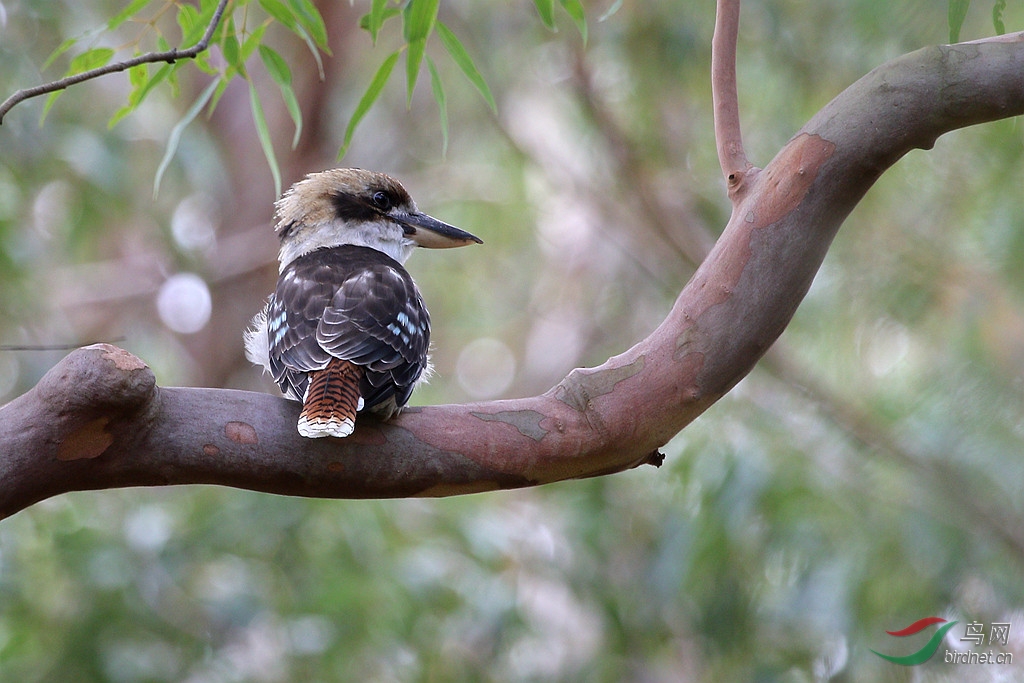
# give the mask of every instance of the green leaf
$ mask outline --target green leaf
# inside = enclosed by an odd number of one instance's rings
[[[441,80],[440,75],[433,61],[428,56],[426,59],[431,79],[431,86],[433,95],[439,109],[439,113],[442,136],[442,156],[446,158],[449,138],[449,133],[446,97]]]
[[[136,106],[144,100],[156,85],[169,77],[173,68],[172,64],[164,64],[147,80],[143,86],[136,91],[132,93],[131,97],[136,100]]]
[[[273,177],[275,188],[275,196],[279,196],[281,192],[281,175],[274,151],[269,129],[257,91],[255,84],[248,80],[249,88],[251,109],[259,140]]]
[[[280,0],[259,0],[259,5],[274,19],[286,27],[294,31],[296,26],[296,20],[293,12]]]
[[[609,19],[621,9],[624,0],[615,0],[603,14],[599,17],[598,22],[603,22]]]
[[[263,23],[248,35],[241,47],[240,57],[243,62],[247,62],[255,50],[260,46],[267,27],[267,23]]]
[[[159,189],[163,175],[174,156],[180,142],[181,136],[184,130],[198,114],[210,99],[219,84],[219,80],[213,80],[185,113],[182,118],[173,128],[168,139],[167,148],[158,168],[154,180],[154,198],[158,196]]]
[[[191,63],[187,60],[181,60],[169,65],[169,68],[166,77],[167,84],[171,89],[171,94],[172,98],[177,98],[180,94],[180,85],[178,77],[178,72],[188,64]]]
[[[292,149],[296,148],[301,135],[302,125],[302,116],[300,107],[291,84],[292,76],[286,61],[273,49],[264,45],[260,45],[259,50],[261,58],[272,80],[278,85],[286,106],[295,126],[295,131],[292,143]]]
[[[584,45],[587,45],[588,35],[588,31],[584,9],[580,0],[560,0],[561,5],[573,20],[581,36]]]
[[[993,23],[995,31],[998,35],[1002,35],[1006,32],[1003,20],[1003,14],[1006,8],[1006,0],[996,0],[993,7]]]
[[[218,104],[220,99],[226,91],[227,87],[234,78],[228,73],[224,73],[217,79],[218,85],[210,101],[208,112],[208,115],[212,114]]]
[[[344,134],[343,144],[338,153],[337,157],[338,161],[344,156],[350,145],[356,127],[379,97],[400,55],[400,51],[395,51],[386,58],[375,74],[369,86],[357,105]]]
[[[107,24],[107,30],[114,30],[151,2],[153,0],[132,0],[124,9],[109,20]]]
[[[108,122],[108,130],[111,129],[121,120],[136,109],[141,100],[139,95],[146,86],[149,80],[149,64],[140,64],[129,68],[128,72],[129,82],[132,87],[127,103],[115,112]]]
[[[291,148],[296,149],[300,139],[302,131],[303,120],[301,110],[296,96],[293,89],[289,86],[281,85],[280,88],[284,102],[295,127]]]
[[[199,24],[198,19],[199,12],[193,5],[179,5],[176,20],[182,33],[182,44],[185,44],[185,38],[193,32]]]
[[[42,65],[41,70],[45,70],[58,58],[66,52],[77,43],[78,39],[76,36],[65,40],[49,55]]]
[[[73,75],[85,72],[106,65],[114,55],[115,51],[110,48],[93,48],[79,55],[72,59],[66,75]]]
[[[408,46],[406,65],[407,79],[407,105],[411,103],[411,99],[425,51],[427,39],[432,31],[436,22],[439,6],[439,0],[411,0],[403,13],[403,30]]]
[[[182,33],[180,45],[184,47],[194,45],[201,40],[213,16],[213,7],[200,7],[199,11],[191,5],[179,4],[179,10],[176,18]]]
[[[128,95],[128,102],[112,116],[110,121],[106,122],[108,129],[113,128],[123,119],[137,109],[139,105],[158,83],[166,79],[171,72],[171,65],[163,65],[151,79],[148,65],[139,65],[128,70],[128,78],[134,88]],[[145,73],[141,78],[132,74]]]
[[[443,22],[437,22],[436,30],[443,46],[468,79],[477,89],[486,101],[492,112],[497,113],[497,107],[492,94],[485,80],[475,65],[468,52],[454,33]]]
[[[291,85],[292,77],[288,64],[281,55],[271,48],[265,45],[259,45],[259,53],[264,64],[271,78],[279,85]]]
[[[299,23],[309,34],[320,49],[329,54],[326,26],[320,12],[310,0],[289,0],[289,4],[292,8]]]
[[[112,129],[125,117],[131,113],[136,109],[135,105],[128,103],[119,108],[112,116],[108,123],[108,130]]]
[[[402,13],[401,9],[394,7],[386,7],[379,21],[376,32],[370,31],[378,20],[374,19],[371,14],[364,14],[359,21],[359,27],[363,30],[371,32],[371,39],[374,45],[376,44],[376,39],[379,32],[385,22],[393,17]]]
[[[554,0],[534,0],[535,5],[542,22],[550,30],[555,32],[556,28],[554,18]]]
[[[318,67],[318,73],[321,80],[325,80],[325,73],[323,63],[319,49],[310,35],[301,25],[296,25],[294,30],[305,42]]]
[[[57,99],[65,90],[59,90],[49,94],[43,108],[40,118],[39,124],[41,128],[50,110]]]
[[[960,32],[970,4],[970,0],[948,0],[948,11],[949,39],[950,43],[955,43],[959,42]]]
[[[244,78],[246,74],[245,69],[244,61],[241,56],[240,46],[235,33],[235,27],[233,21],[229,20],[227,23],[224,36],[221,42],[222,50],[226,61],[231,66]]]
[[[76,75],[106,65],[116,52],[110,48],[94,48],[80,54],[71,60],[70,64],[65,76]],[[49,94],[43,108],[40,118],[40,126],[44,123],[50,110],[64,90],[59,90]]]
[[[382,26],[386,18],[387,0],[372,0],[371,9],[367,17],[367,23],[366,30],[370,32],[372,44],[376,46],[377,37]],[[391,17],[398,13],[397,9],[392,8],[391,13]]]
[[[425,51],[426,43],[426,39],[418,39],[408,44],[407,58],[406,62],[407,88],[407,106],[411,106],[411,100],[422,61]]]
[[[199,70],[212,76],[215,76],[219,74],[219,69],[210,63],[210,55],[209,51],[205,51],[198,54],[193,58],[192,62]]]
[[[439,0],[410,0],[403,13],[403,29],[405,40],[409,43],[419,40],[424,40],[429,37],[437,17],[439,6]]]
[[[129,68],[128,71],[129,82],[132,86],[134,91],[139,89],[149,80],[149,64],[143,63]]]

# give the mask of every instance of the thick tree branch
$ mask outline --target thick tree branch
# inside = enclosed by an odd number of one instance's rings
[[[184,49],[173,49],[161,52],[152,52],[69,76],[55,81],[16,91],[0,105],[0,126],[8,112],[16,105],[25,100],[65,89],[73,85],[113,73],[120,72],[141,64],[165,62],[171,65],[179,60],[192,59],[208,49],[214,33],[224,14],[228,0],[220,0],[202,37],[195,45]]]
[[[938,136],[956,128],[1024,114],[1024,33],[999,40],[922,49],[878,67],[827,104],[751,182],[715,247],[679,296],[664,322],[646,340],[595,369],[577,369],[544,395],[524,399],[412,409],[387,425],[362,418],[352,438],[305,441],[294,431],[298,405],[267,395],[226,390],[159,388],[142,361],[110,345],[87,347],[67,356],[30,391],[0,410],[0,515],[7,516],[39,500],[67,491],[143,485],[214,483],[285,494],[330,497],[439,496],[530,485],[615,472],[660,460],[659,448],[745,376],[789,322],[843,220],[881,173],[912,148],[929,148]]]

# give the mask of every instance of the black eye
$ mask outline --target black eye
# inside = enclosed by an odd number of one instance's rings
[[[382,191],[378,191],[373,194],[372,200],[375,206],[380,209],[385,211],[390,209],[392,204],[391,199],[388,194]]]

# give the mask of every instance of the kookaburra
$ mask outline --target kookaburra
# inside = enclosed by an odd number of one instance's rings
[[[395,180],[385,174],[358,169],[335,169],[309,175],[294,185],[276,203],[276,232],[280,240],[280,270],[276,289],[245,335],[246,357],[268,370],[287,398],[304,403],[296,426],[303,437],[348,436],[354,430],[357,411],[370,410],[386,420],[397,414],[407,402],[417,381],[429,371],[430,318],[416,285],[403,265],[415,247],[448,248],[482,242],[479,238],[418,211],[407,191]]]

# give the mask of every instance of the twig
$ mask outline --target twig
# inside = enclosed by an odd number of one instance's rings
[[[752,167],[745,154],[741,134],[736,79],[736,55],[740,8],[740,0],[718,0],[717,4],[715,28],[712,43],[712,71],[711,78],[713,101],[715,134],[718,154],[723,173],[728,183],[731,197],[738,188],[743,178]]]
[[[124,341],[126,337],[121,336],[99,342],[95,341],[60,344],[27,345],[7,344],[0,345],[0,352],[27,351],[68,351],[99,343],[112,343]]]
[[[210,41],[225,12],[229,0],[220,0],[202,38],[192,47],[185,49],[176,49],[160,52],[152,52],[69,76],[52,82],[29,88],[18,90],[4,101],[0,106],[0,126],[4,117],[15,105],[25,100],[65,89],[73,85],[105,75],[122,71],[142,64],[164,62],[172,64],[178,60],[192,59],[208,49]]]

